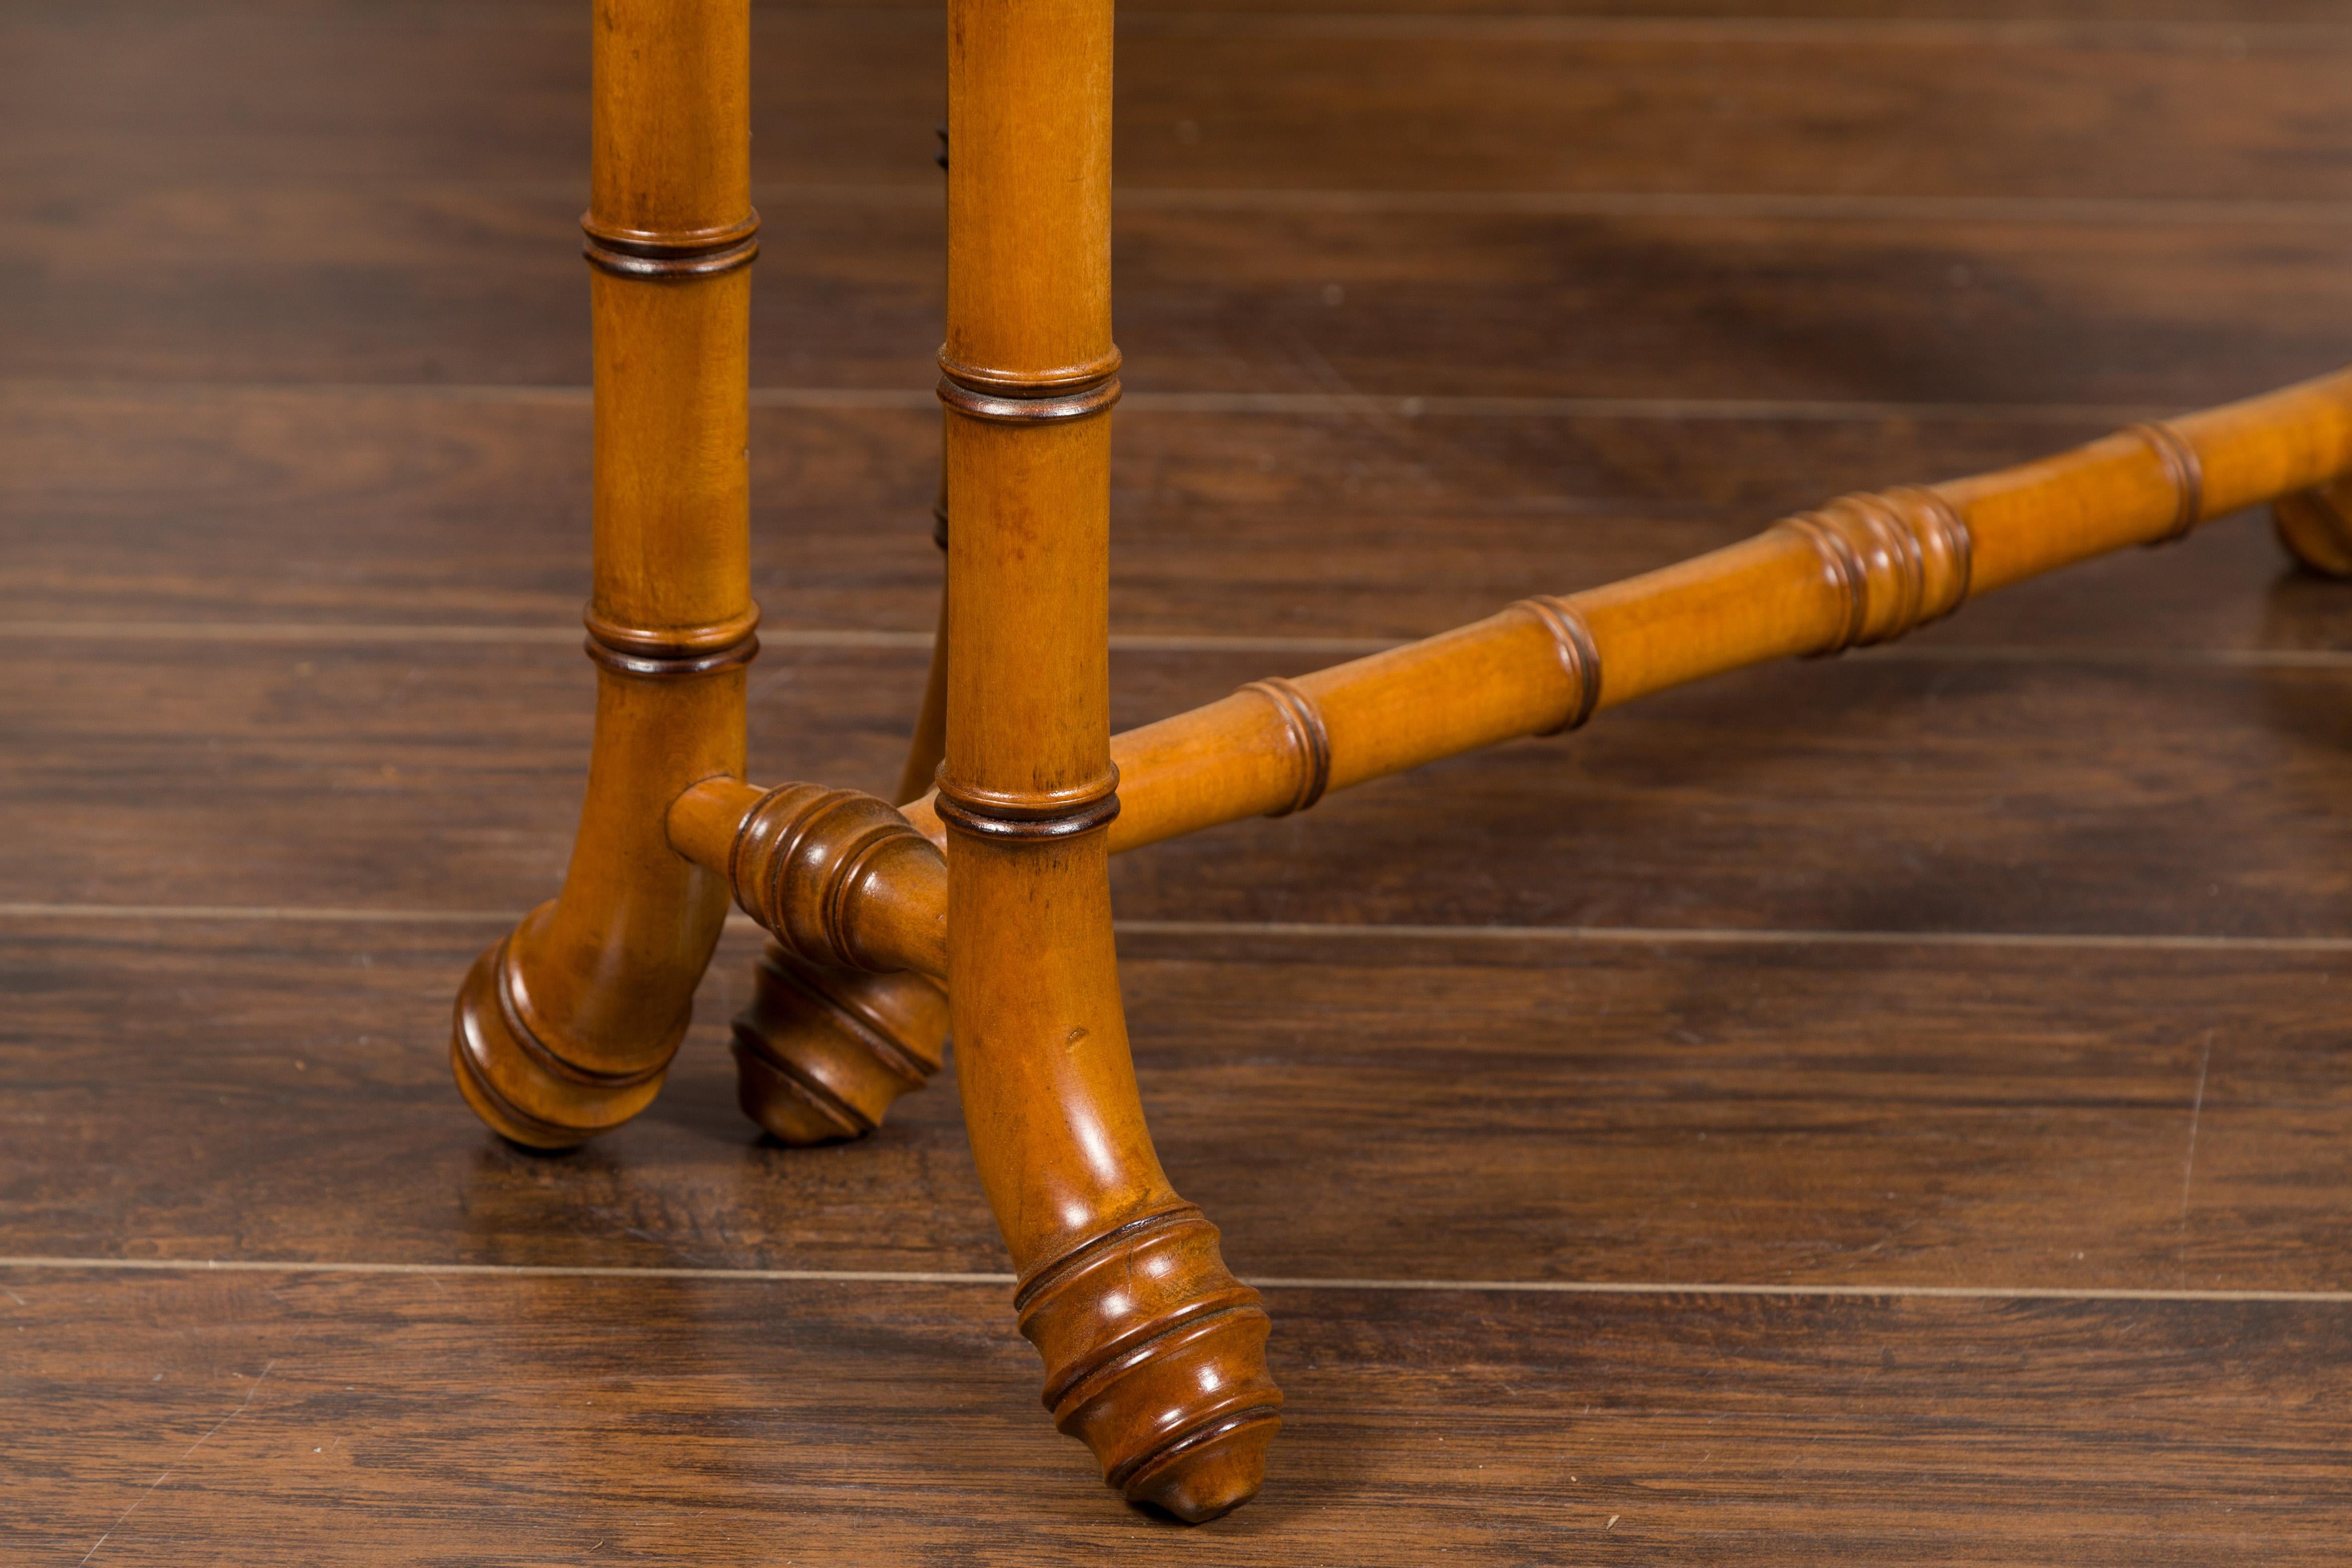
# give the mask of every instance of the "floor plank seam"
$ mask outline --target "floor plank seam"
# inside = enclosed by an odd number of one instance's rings
[[[1584,43],[1759,46],[1875,44],[1932,48],[1964,47],[2033,49],[2091,47],[2169,53],[2211,53],[2233,59],[2252,51],[2352,48],[2352,27],[2332,23],[1936,17],[1595,16],[1418,12],[1296,12],[1122,11],[1117,23],[1120,36],[1301,38],[1416,41],[1486,41],[1519,44]],[[778,18],[814,13],[761,13]]]
[[[1381,940],[1674,946],[1803,945],[2281,953],[2352,953],[2352,936],[2235,936],[2205,934],[1958,931],[1837,929],[1693,928],[1310,922],[1123,919],[1114,921],[1116,932],[1128,936],[1227,937],[1275,940]],[[248,905],[150,905],[0,900],[0,920],[303,922],[327,924],[491,925],[514,922],[526,911],[517,909],[480,910]],[[743,932],[761,929],[749,916],[730,912],[727,924]]]
[[[1688,16],[1581,16],[1396,11],[1252,12],[1122,10],[1115,24],[1120,37],[1289,38],[1564,44],[1697,45],[1760,47],[1867,45],[1944,48],[1957,46],[2022,50],[2091,47],[2240,57],[2251,51],[2352,48],[2352,27],[2326,22],[2087,18]],[[933,33],[940,26],[935,6],[894,5],[852,8],[821,5],[759,6],[751,15],[754,34],[793,33],[826,25],[846,31]],[[475,2],[427,12],[433,26],[545,31],[569,37],[576,30],[570,16],[535,5]],[[415,21],[350,14],[304,18],[303,26],[312,32],[379,32],[415,26]]]
[[[572,647],[582,642],[583,632],[569,625],[499,624],[460,625],[232,621],[164,621],[150,622],[22,620],[0,624],[0,640],[135,642],[192,641],[328,646],[513,645]],[[2352,669],[2352,648],[2105,648],[1952,643],[1894,646],[1853,650],[1847,663],[1912,663],[2338,670]],[[1367,655],[1398,647],[1409,640],[1390,637],[1142,633],[1112,635],[1113,651],[1132,653],[1234,653]],[[929,651],[935,635],[928,630],[762,626],[758,634],[764,647],[784,648]]]
[[[1906,402],[1894,400],[1757,399],[1302,392],[1132,391],[1121,397],[1121,414],[1283,415],[1355,417],[1369,413],[1407,418],[1443,416],[1594,419],[1842,422],[1927,421],[2117,426],[2176,415],[2179,407],[2156,404]],[[198,403],[235,395],[384,396],[435,401],[590,405],[591,389],[585,385],[415,382],[194,381],[0,377],[0,395],[50,397],[61,395],[166,397]],[[936,412],[937,397],[929,388],[752,387],[751,406],[803,410]]]
[[[1139,212],[1232,215],[1510,216],[1882,223],[2058,226],[2301,227],[2352,224],[2352,201],[2316,197],[2239,198],[2200,196],[1996,195],[1827,192],[1309,186],[1199,186],[1119,184],[1113,187],[1114,208]],[[937,209],[940,198],[936,180],[840,182],[764,182],[751,187],[757,206],[772,215],[800,206]],[[583,205],[589,193],[585,182],[516,179],[427,179],[373,182],[370,188],[386,198],[545,201]],[[224,200],[307,194],[313,188],[300,181],[172,182],[131,188],[175,196],[215,195]]]
[[[1786,1284],[1708,1281],[1634,1281],[1346,1277],[1257,1277],[1247,1281],[1259,1289],[1385,1293],[1448,1291],[1592,1296],[1718,1296],[1729,1298],[2084,1301],[2352,1305],[2352,1290],[1871,1284]],[[741,1283],[833,1283],[1010,1287],[1017,1277],[1007,1272],[383,1262],[356,1260],[155,1259],[26,1255],[0,1257],[0,1268],[37,1271],[236,1273],[282,1275],[323,1274],[409,1277],[684,1280]]]

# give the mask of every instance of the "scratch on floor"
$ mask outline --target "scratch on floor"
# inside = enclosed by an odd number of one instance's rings
[[[2184,1163],[2183,1184],[2179,1223],[2179,1250],[2180,1282],[2185,1289],[2188,1276],[2189,1225],[2197,1141],[2213,1043],[2213,1031],[2209,1030],[2205,1037],[2194,1095]]]
[[[250,1405],[260,1385],[275,1364],[274,1359],[266,1363],[260,1373],[256,1376],[243,1399],[217,1423],[189,1446],[174,1465],[184,1464],[196,1450]],[[148,1485],[109,1529],[91,1547],[80,1563],[86,1564],[137,1509],[174,1472],[168,1468]]]

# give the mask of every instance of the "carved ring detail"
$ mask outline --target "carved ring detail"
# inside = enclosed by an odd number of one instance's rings
[[[1051,816],[1013,817],[991,815],[949,795],[943,787],[932,803],[940,821],[956,830],[976,837],[1004,842],[1037,842],[1075,837],[1107,827],[1118,816],[1121,805],[1115,792],[1070,811]]]
[[[1945,498],[1929,489],[1905,488],[1880,494],[1852,494],[1775,525],[1804,537],[1816,552],[1845,612],[1842,625],[1817,654],[1823,657],[1892,639],[1951,613],[1969,595],[1972,574],[1972,543],[1965,521]]]
[[[1108,411],[1121,397],[1121,383],[1116,375],[1077,390],[1041,395],[1009,395],[999,392],[976,390],[943,375],[937,386],[937,396],[950,409],[966,416],[993,423],[1054,422],[1080,419]]]
[[[592,604],[583,614],[588,635],[584,651],[602,668],[622,674],[654,679],[704,674],[749,663],[760,650],[755,633],[761,615],[756,604],[720,622],[690,628],[656,629],[627,626],[599,615]]]
[[[935,858],[938,853],[895,809],[873,795],[796,782],[771,789],[744,815],[729,852],[727,877],[738,904],[790,952],[813,963],[839,968],[876,968],[853,937],[852,907],[867,872],[886,854],[908,853]]]
[[[1291,801],[1266,815],[1282,816],[1308,809],[1319,800],[1328,786],[1331,766],[1331,746],[1328,728],[1318,706],[1309,695],[1292,681],[1279,677],[1247,682],[1238,689],[1257,692],[1272,703],[1284,722],[1297,764],[1297,778]]]
[[[1122,367],[1123,356],[1115,344],[1094,360],[1040,372],[1007,371],[966,363],[950,358],[943,345],[937,361],[945,379],[972,392],[1014,399],[1064,396],[1078,394],[1113,380]]]
[[[2185,538],[2202,520],[2203,483],[2200,460],[2195,447],[2171,426],[2159,420],[2129,425],[2124,433],[2138,437],[2156,453],[2177,496],[2175,518],[2167,532],[2149,542],[2152,546],[2171,543]]]
[[[1085,1440],[1101,1463],[1107,1483],[1134,1500],[1171,1501],[1162,1489],[1183,1457],[1218,1445],[1261,1449],[1279,1425],[1283,1396],[1265,1372],[1263,1349],[1268,1324],[1258,1293],[1235,1279],[1219,1257],[1216,1230],[1196,1207],[1180,1202],[1127,1221],[1042,1263],[1027,1274],[1014,1298],[1021,1331],[1039,1351],[1047,1373],[1043,1399],[1060,1430]]]
[[[644,679],[673,679],[702,675],[751,663],[760,649],[755,635],[734,645],[710,653],[680,657],[663,657],[635,654],[614,648],[592,636],[584,640],[584,651],[600,668],[620,674]]]
[[[1517,605],[1535,617],[1552,637],[1570,686],[1575,696],[1560,721],[1538,733],[1550,735],[1582,727],[1597,709],[1601,685],[1600,652],[1581,615],[1568,601],[1554,595],[1540,595],[1519,601]]]
[[[598,223],[592,213],[580,220],[588,239],[583,252],[593,266],[615,276],[647,280],[675,280],[715,276],[750,264],[758,255],[759,216],[754,211],[736,223],[688,233],[666,234],[620,228]]]

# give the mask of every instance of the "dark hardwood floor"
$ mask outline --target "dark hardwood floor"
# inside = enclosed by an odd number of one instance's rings
[[[574,218],[584,189],[588,8],[574,0],[20,0],[0,12],[0,1559],[32,1563],[2334,1563],[2352,1526],[2352,592],[2290,573],[2257,518],[2012,591],[1893,649],[1758,670],[1118,864],[1122,971],[1144,1089],[1166,1163],[1269,1300],[1289,1411],[1262,1500],[1199,1531],[1121,1506],[1047,1420],[947,1079],[859,1145],[785,1152],[751,1135],[722,1044],[756,934],[731,931],[664,1099],[624,1131],[566,1158],[525,1157],[486,1133],[447,1080],[447,1011],[471,954],[562,877],[586,748],[587,320]],[[2352,360],[2352,20],[2334,0],[1172,0],[1121,19],[1114,699],[1119,723],[1714,546],[1837,490],[1965,473]],[[896,772],[932,619],[941,16],[929,5],[758,9],[754,571],[770,625],[752,679],[754,774],[884,788]]]

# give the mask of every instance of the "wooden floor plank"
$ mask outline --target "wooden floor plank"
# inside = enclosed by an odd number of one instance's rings
[[[2292,936],[2342,936],[2352,824],[2341,805],[2352,670],[2096,661],[1967,661],[1864,657],[1767,667],[1616,710],[1577,736],[1515,744],[1344,794],[1297,817],[1244,822],[1121,858],[1113,870],[1121,912],[1129,918]],[[579,655],[562,645],[293,647],[140,641],[15,648],[8,742],[0,754],[0,897],[10,900],[519,910],[544,898],[561,878],[584,770],[593,688]],[[921,651],[772,648],[752,676],[753,775],[884,790],[895,773],[923,669]],[[1114,662],[1114,723],[1136,724],[1217,697],[1281,663],[1260,654],[1125,654]]]
[[[1203,1534],[1117,1506],[1034,1410],[1034,1357],[1006,1328],[1003,1289],[405,1279],[123,1278],[9,1270],[0,1365],[12,1410],[41,1421],[11,1445],[20,1475],[0,1536],[28,1555],[128,1563],[761,1562],[1217,1562],[1226,1563],[1570,1563],[1642,1550],[1695,1563],[2316,1563],[2336,1561],[2347,1502],[2345,1316],[2301,1307],[1592,1300],[1279,1291],[1271,1361],[1291,1400],[1264,1498]]]
[[[1194,414],[1122,409],[1113,481],[1113,626],[1119,635],[1408,638],[1483,616],[1529,591],[1584,588],[1687,558],[1840,492],[1986,470],[2103,433],[2105,423],[2012,416],[1671,419],[1596,416]],[[0,625],[179,623],[536,627],[562,638],[587,595],[589,414],[583,395],[525,393],[493,400],[399,390],[0,389],[0,504],[8,508],[10,548],[0,555]],[[937,470],[937,416],[914,409],[758,407],[752,413],[754,590],[772,628],[929,633],[940,574],[928,515]],[[2292,573],[2260,524],[2217,523],[2185,548],[2122,555],[1986,599],[1911,646],[2159,652],[2343,649],[2352,639],[2343,591]]]
[[[1383,211],[1208,212],[1124,210],[1116,233],[1129,390],[1815,399],[2189,405],[2304,378],[2352,358],[2340,232],[2315,227],[2042,224]],[[574,197],[254,191],[229,202],[194,194],[129,195],[0,221],[0,261],[26,279],[0,298],[0,378],[585,384],[588,371]],[[877,204],[809,200],[771,217],[754,284],[752,374],[756,384],[924,389],[940,320],[940,215],[932,202]]]
[[[524,1156],[481,1130],[447,1082],[448,1003],[467,960],[559,879],[582,783],[586,336],[577,249],[588,50],[578,2],[30,0],[0,27],[0,1404],[11,1415],[0,1556],[180,1563],[789,1562],[1580,1563],[1615,1550],[1691,1563],[2321,1563],[2342,1555],[2351,1151],[2344,591],[2293,575],[2247,521],[2005,595],[1885,654],[1746,673],[1524,744],[1128,858],[1117,870],[1122,982],[1160,1149],[1269,1300],[1291,1415],[1265,1499],[1203,1532],[1120,1509],[1044,1418],[948,1080],[858,1145],[785,1152],[751,1136],[722,1045],[758,937],[732,927],[666,1094],[621,1132],[570,1157]],[[1691,554],[1834,491],[1991,468],[2138,416],[2251,393],[2347,360],[2346,18],[2318,0],[1906,0],[1171,2],[1120,23],[1118,630],[1116,719],[1129,724],[1338,656],[1297,643],[1246,651],[1167,639],[1400,637]],[[937,584],[927,531],[940,295],[938,7],[757,5],[756,586],[779,633],[753,674],[754,771],[879,788],[895,774]],[[131,1267],[213,1257],[287,1267],[256,1273]]]
[[[1119,43],[1117,142],[1121,180],[1145,187],[1675,192],[2329,200],[2352,199],[2352,160],[2313,154],[2344,145],[2352,120],[2334,86],[2352,38],[2340,13],[2305,12],[2333,30],[2112,26],[2038,31],[1965,20],[1917,25],[1680,19],[1247,15],[1231,6],[1184,14],[1129,13]],[[534,180],[580,186],[587,113],[588,29],[572,5],[377,9],[246,5],[201,9],[26,8],[12,16],[0,47],[19,67],[0,120],[0,177],[81,194],[137,184],[309,182],[338,188],[385,179]],[[938,7],[765,10],[754,32],[755,176],[764,182],[934,186],[930,129],[942,111],[945,26]]]
[[[1122,938],[1122,973],[1144,1092],[1162,1156],[1183,1191],[1218,1218],[1232,1261],[1250,1278],[1529,1280],[2177,1290],[2349,1289],[2352,1034],[2336,1003],[2351,954],[1751,942],[1444,941],[1139,931]],[[643,1119],[573,1156],[519,1154],[479,1128],[449,1084],[446,1031],[457,979],[503,923],[8,918],[0,965],[14,1001],[0,1042],[14,1127],[1,1168],[0,1255],[994,1272],[1006,1267],[973,1175],[951,1081],[906,1100],[867,1142],[805,1152],[762,1146],[736,1108],[724,1025],[747,998],[755,932],[730,934],[665,1094]]]

